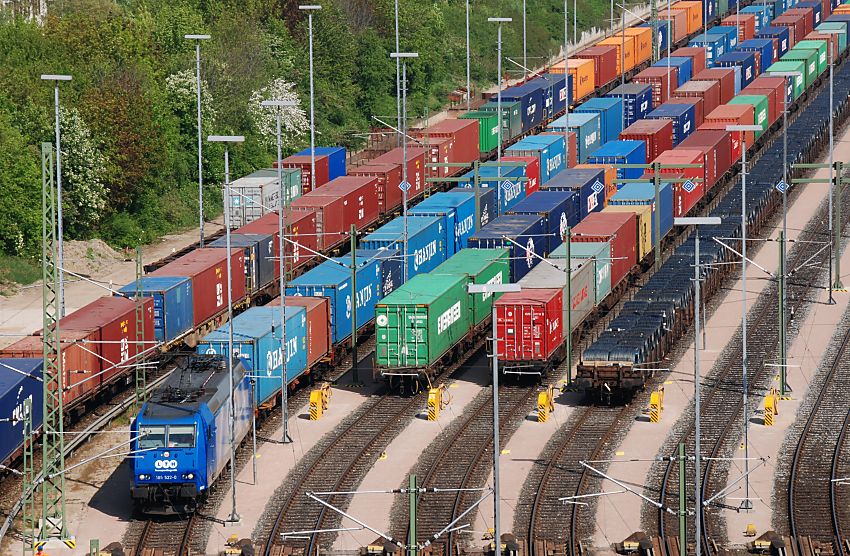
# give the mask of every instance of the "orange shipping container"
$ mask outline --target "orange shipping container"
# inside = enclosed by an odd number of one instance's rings
[[[616,67],[617,74],[621,74],[624,71],[628,72],[635,67],[635,37],[626,35],[624,38],[622,34],[618,34],[605,39],[596,44],[606,46],[613,46],[617,48]],[[621,69],[621,63],[625,61],[624,70]],[[624,44],[626,50],[621,51]]]
[[[850,14],[850,4],[839,4],[833,11],[834,14]]]
[[[677,43],[687,37],[688,33],[688,10],[670,10],[669,15],[667,9],[663,8],[658,10],[658,18],[671,21],[672,30],[673,44]]]
[[[690,34],[694,33],[702,27],[702,15],[703,5],[701,1],[686,0],[688,1],[679,1],[672,5],[671,9],[686,9],[688,13],[687,33]]]
[[[631,27],[625,30],[626,36],[633,36],[635,39],[635,67],[646,61],[650,60],[652,56],[652,27]]]
[[[580,169],[584,168],[589,169],[602,169],[604,172],[605,196],[605,201],[604,206],[607,206],[609,200],[617,191],[616,177],[617,171],[614,166],[603,164],[579,164],[574,167]]]
[[[595,86],[595,65],[593,60],[585,59],[572,58],[567,61],[569,73],[572,77],[573,81],[573,102],[577,102],[593,93]]]

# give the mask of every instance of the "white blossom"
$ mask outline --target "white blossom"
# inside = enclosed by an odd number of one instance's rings
[[[271,81],[268,85],[253,92],[248,103],[248,111],[254,124],[264,143],[270,146],[276,146],[277,142],[276,130],[277,114],[277,108],[265,108],[260,104],[266,100],[278,100],[293,101],[299,104],[292,107],[282,108],[281,127],[282,144],[284,149],[296,146],[306,133],[309,125],[305,112],[300,105],[300,100],[293,84],[282,79],[278,78]]]
[[[188,69],[169,75],[166,79],[166,89],[171,98],[176,109],[183,112],[186,119],[194,122],[196,117],[197,103],[197,84],[195,70]],[[203,125],[209,129],[213,129],[217,115],[213,103],[213,98],[206,81],[201,80],[201,109],[203,121]]]
[[[81,229],[89,229],[101,219],[107,202],[107,188],[105,182],[107,167],[107,159],[96,143],[89,128],[76,108],[61,107],[60,115],[62,138],[62,166],[63,206],[74,207],[65,217],[69,224],[76,225]]]

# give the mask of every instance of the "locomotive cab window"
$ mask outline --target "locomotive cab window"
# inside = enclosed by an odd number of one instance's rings
[[[168,433],[168,448],[193,448],[195,445],[195,429],[194,425],[170,425]]]
[[[149,449],[162,448],[166,446],[166,428],[164,425],[152,426],[141,426],[140,428],[139,449]]]

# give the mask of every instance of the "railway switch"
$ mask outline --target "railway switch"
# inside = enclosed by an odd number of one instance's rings
[[[329,383],[324,383],[317,389],[312,391],[310,395],[310,420],[319,420],[328,407],[332,391]]]
[[[549,386],[546,391],[539,393],[537,407],[537,418],[538,422],[543,423],[547,422],[549,413],[554,412],[555,386]]]
[[[650,423],[660,423],[663,407],[664,388],[663,387],[653,392],[650,397]]]

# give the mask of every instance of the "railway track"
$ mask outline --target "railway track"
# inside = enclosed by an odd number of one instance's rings
[[[191,533],[196,524],[197,519],[194,515],[186,519],[179,518],[171,519],[153,519],[131,523],[130,534],[136,537],[132,551],[128,556],[188,556],[195,551],[190,550],[190,541]]]

